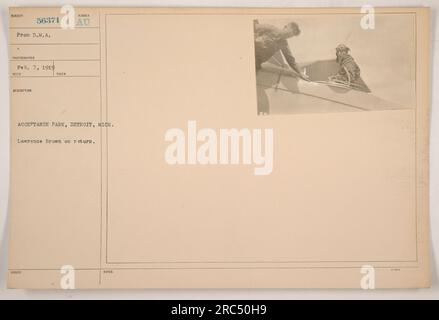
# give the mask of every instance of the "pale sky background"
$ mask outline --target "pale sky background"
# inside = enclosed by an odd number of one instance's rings
[[[259,19],[259,23],[265,23],[281,27],[292,20],[298,23],[301,29],[301,36],[289,39],[290,47],[298,63],[310,62],[335,58],[335,47],[342,42],[351,48],[351,54],[359,65],[361,69],[363,79],[375,95],[386,100],[406,105],[415,105],[415,19],[413,15],[407,14],[386,14],[376,15],[375,24],[375,30],[363,30],[360,25],[361,15],[352,15],[340,14],[338,15],[293,15],[287,18],[265,19]]]

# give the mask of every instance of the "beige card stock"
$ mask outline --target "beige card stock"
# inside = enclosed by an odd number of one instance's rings
[[[10,8],[9,22],[11,121],[11,178],[8,286],[14,288],[409,288],[429,287],[428,156],[429,64],[429,10],[425,8],[259,9],[66,8]]]

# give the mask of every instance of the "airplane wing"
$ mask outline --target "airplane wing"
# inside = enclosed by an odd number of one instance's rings
[[[338,67],[334,61],[330,60],[325,60],[313,62],[300,66],[305,69],[306,74],[310,77],[310,81],[301,80],[294,71],[283,66],[280,58],[276,56],[263,64],[261,69],[257,73],[258,101],[258,111],[261,113],[277,114],[282,113],[303,113],[326,112],[341,112],[348,111],[402,109],[406,107],[382,99],[372,94],[365,84],[367,90],[354,89],[342,83],[330,82],[327,81],[329,75],[335,74]]]

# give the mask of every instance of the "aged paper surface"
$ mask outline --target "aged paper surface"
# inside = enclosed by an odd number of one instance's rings
[[[406,288],[429,287],[428,182],[429,37],[429,8],[379,8],[369,17],[359,9],[205,9],[75,8],[71,16],[57,8],[10,8],[11,168],[10,230],[8,279],[10,288],[216,288],[364,288]]]

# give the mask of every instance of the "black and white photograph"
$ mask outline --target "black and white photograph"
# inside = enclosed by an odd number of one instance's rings
[[[416,91],[415,85],[416,61],[415,16],[409,14],[375,14],[367,21],[365,15],[357,14],[295,15],[273,19],[254,19],[254,39],[258,110],[258,115],[306,113],[318,113],[406,109],[415,107]]]

